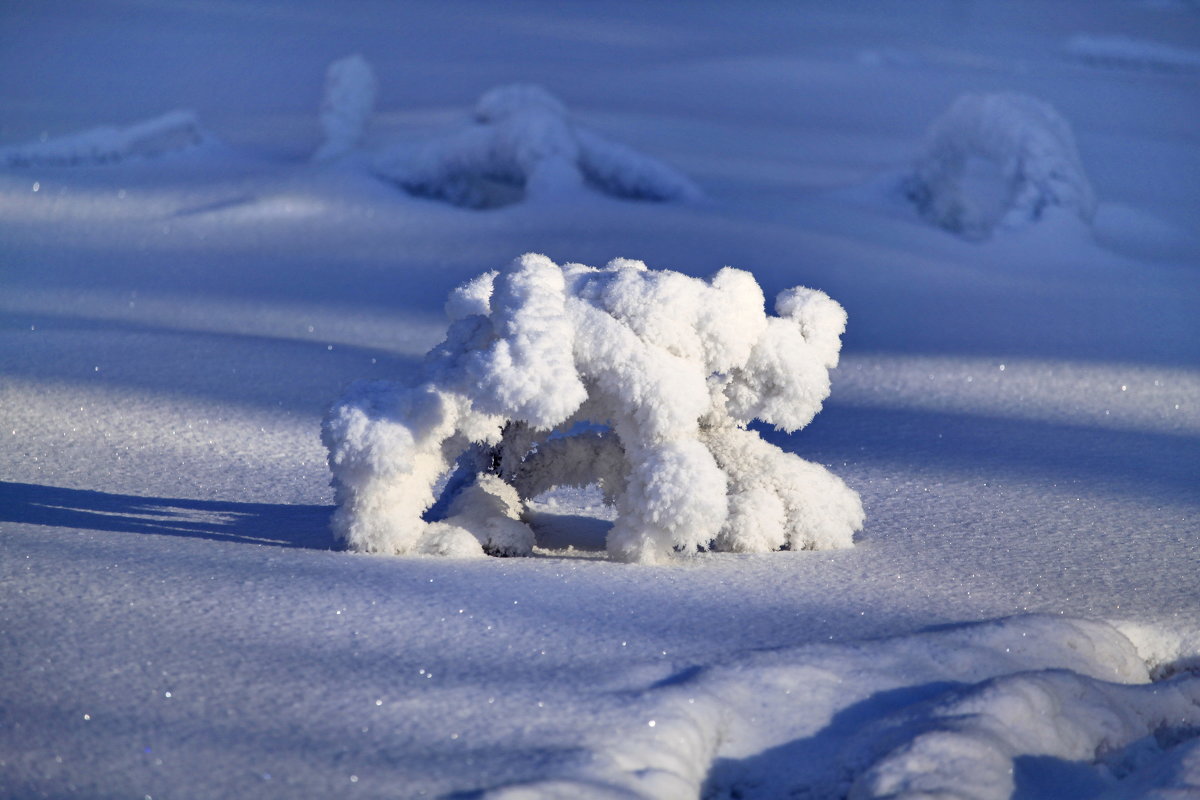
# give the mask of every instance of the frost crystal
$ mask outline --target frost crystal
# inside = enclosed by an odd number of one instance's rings
[[[622,561],[653,562],[698,549],[744,552],[848,547],[865,518],[858,495],[830,472],[767,443],[746,425],[756,418],[791,432],[809,423],[830,391],[828,370],[836,365],[847,315],[838,304],[820,291],[795,287],[779,294],[773,316],[766,315],[762,291],[749,273],[726,267],[706,281],[621,258],[600,269],[574,264],[559,266],[543,255],[526,254],[502,271],[487,272],[454,290],[445,306],[451,322],[446,339],[429,353],[417,385],[359,381],[329,412],[323,427],[338,507],[333,523],[338,537],[353,550],[398,554],[515,555],[531,553],[535,537],[523,520],[524,500],[555,486],[598,484],[618,509],[608,540],[609,554]],[[453,472],[435,509],[435,487]]]
[[[996,227],[1016,228],[1041,219],[1051,208],[1065,209],[1089,224],[1096,211],[1096,200],[1079,158],[1070,126],[1050,105],[1031,97],[1012,93],[961,96],[931,127],[925,151],[905,185],[905,192],[925,217],[935,224],[968,238],[984,238]]]
[[[384,152],[375,160],[375,173],[402,186],[409,193],[474,208],[490,208],[517,202],[559,198],[587,187],[621,198],[666,201],[694,200],[702,193],[686,176],[656,160],[576,125],[563,104],[540,86],[516,84],[490,90],[478,101],[472,123],[422,145],[398,145]]]

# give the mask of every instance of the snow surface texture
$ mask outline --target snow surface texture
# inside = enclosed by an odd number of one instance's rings
[[[1067,210],[1089,224],[1096,211],[1097,202],[1079,158],[1070,126],[1050,105],[1033,97],[1012,93],[963,95],[931,126],[925,151],[905,185],[905,192],[927,220],[967,238],[984,238],[996,228],[1019,228],[1041,219],[1053,211]]]
[[[367,124],[373,112],[377,90],[377,81],[371,67],[361,55],[356,54],[331,63],[327,70],[320,119],[325,139],[314,155],[314,159],[320,161],[339,157],[351,151],[360,144]]]
[[[211,141],[212,137],[201,128],[193,112],[178,110],[122,128],[100,127],[67,136],[42,140],[21,145],[0,148],[0,163],[21,167],[40,166],[69,166],[112,163],[133,159],[153,158],[167,154],[193,149]]]
[[[836,366],[847,314],[823,292],[797,287],[779,293],[773,318],[765,313],[763,293],[749,273],[726,267],[706,281],[673,272],[649,270],[643,262],[618,258],[600,270],[575,263],[560,267],[543,255],[526,254],[501,272],[490,271],[457,288],[445,306],[452,323],[446,339],[427,356],[423,383],[414,387],[377,382],[356,383],[331,411],[322,427],[339,508],[333,523],[339,538],[354,550],[395,554],[528,555],[534,544],[533,532],[521,522],[523,500],[553,487],[600,485],[618,508],[607,549],[619,561],[655,563],[683,550],[757,551],[848,548],[865,517],[859,496],[829,471],[769,444],[745,426],[757,418],[789,433],[808,425],[830,392],[829,370]],[[471,473],[494,464],[499,476],[481,472],[475,482],[452,499],[446,519],[425,523],[437,484],[471,444],[491,446],[490,452],[471,452],[465,467]],[[587,425],[607,426],[607,432],[571,433]]]
[[[571,196],[588,187],[619,198],[661,201],[685,201],[698,199],[702,193],[690,179],[661,162],[605,138],[574,123],[562,102],[538,85],[515,84],[496,88],[484,94],[476,105],[473,124],[421,145],[398,145],[380,154],[374,162],[375,173],[397,183],[414,195],[441,199],[456,205],[474,208],[491,208],[523,200],[538,202]]]
[[[1197,73],[1072,57],[1062,47],[1076,33],[1196,50],[1199,8],[1186,0],[930,0],[760,4],[490,3],[472,0],[204,2],[0,2],[0,148],[189,107],[222,144],[164,157],[0,167],[0,797],[288,800],[515,797],[824,800],[915,783],[909,751],[945,780],[960,752],[1018,800],[1195,799],[1200,778],[1200,743],[1190,702],[1200,665],[1200,157]],[[443,303],[453,287],[528,250],[599,267],[619,251],[705,280],[727,263],[752,271],[768,302],[794,284],[824,288],[851,316],[829,398],[811,423],[792,436],[753,426],[768,443],[830,468],[860,494],[869,518],[849,550],[699,554],[659,567],[613,563],[604,547],[616,510],[598,490],[558,487],[526,501],[521,521],[537,539],[533,558],[379,558],[334,550],[329,455],[316,434],[331,401],[355,378],[420,384],[423,356],[446,337]],[[672,162],[704,187],[706,203],[617,203],[596,192],[480,212],[414,197],[369,173],[380,147],[437,139],[488,88],[516,80],[561,91],[577,123]],[[974,241],[929,224],[895,188],[921,148],[925,127],[960,95],[1002,90],[1042,98],[1068,119],[1100,202],[1090,230],[1070,213]],[[359,51],[381,76],[379,105],[356,151],[318,164],[320,87],[330,61]],[[472,500],[435,507],[431,517],[512,534],[513,495],[485,477]],[[579,476],[619,473],[624,455],[602,428],[537,442],[538,451],[590,448],[596,459],[563,455]],[[563,478],[529,467],[521,494]],[[1089,749],[1103,714],[1113,721],[1107,744]],[[993,791],[979,781],[961,781],[960,793]]]

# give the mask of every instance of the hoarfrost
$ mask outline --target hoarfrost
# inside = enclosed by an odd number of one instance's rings
[[[1080,161],[1070,126],[1050,105],[1029,96],[1013,93],[963,95],[931,127],[926,148],[904,186],[905,194],[914,202],[921,214],[933,223],[970,239],[985,238],[995,227],[1016,228],[1037,221],[1054,209],[1065,209],[1089,224],[1096,211],[1096,199]]]
[[[451,323],[445,340],[428,354],[418,386],[360,381],[331,410],[322,428],[338,504],[334,531],[350,548],[367,552],[519,555],[531,552],[534,536],[521,520],[525,499],[555,486],[599,484],[619,512],[608,539],[609,554],[622,561],[652,562],[703,549],[744,552],[848,547],[865,518],[858,495],[828,471],[768,444],[746,426],[756,418],[791,432],[809,423],[830,391],[828,370],[837,364],[846,312],[823,292],[798,287],[781,293],[774,304],[778,317],[765,314],[763,292],[749,273],[726,267],[706,281],[621,258],[600,269],[577,264],[557,265],[543,255],[526,254],[502,271],[485,273],[453,291],[446,307]],[[457,465],[457,477],[447,483],[447,517],[437,522],[423,518],[435,502],[434,487]]]

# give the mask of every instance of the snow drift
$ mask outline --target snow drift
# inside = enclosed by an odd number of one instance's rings
[[[559,100],[539,86],[518,84],[495,88],[483,95],[475,107],[474,122],[422,145],[397,145],[378,155],[373,166],[377,175],[396,183],[413,195],[438,199],[467,208],[490,208],[527,200],[558,198],[589,188],[618,198],[661,201],[682,201],[698,199],[702,193],[690,179],[661,162],[577,125]]]
[[[213,141],[212,136],[201,128],[193,112],[178,110],[122,128],[107,126],[99,127],[78,133],[0,149],[0,162],[9,166],[64,166],[111,163],[134,159],[155,157],[195,148]]]
[[[1031,97],[1013,93],[963,95],[931,126],[925,151],[904,183],[904,191],[923,216],[937,225],[968,238],[985,238],[994,228],[1018,228],[1041,219],[1053,209],[1067,210],[1089,224],[1096,211],[1096,199],[1080,161],[1070,126],[1050,105]]]
[[[459,555],[528,554],[534,537],[521,518],[524,500],[556,485],[600,485],[619,513],[606,543],[613,558],[653,563],[680,551],[715,550],[745,552],[849,547],[865,516],[858,495],[824,468],[777,449],[745,427],[756,418],[791,432],[809,423],[830,391],[828,370],[837,365],[846,312],[823,292],[797,287],[778,294],[773,317],[765,313],[762,291],[749,273],[726,267],[706,281],[621,258],[600,269],[572,263],[560,267],[544,256],[527,253],[504,270],[485,273],[454,290],[445,308],[452,322],[445,340],[427,355],[422,382],[415,386],[360,381],[331,410],[322,426],[336,495],[335,532],[351,549],[369,552]],[[447,491],[459,490],[441,521],[422,518],[435,502],[434,489],[458,460],[458,475]]]

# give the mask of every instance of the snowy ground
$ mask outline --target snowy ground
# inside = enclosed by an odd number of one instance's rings
[[[1200,204],[1200,14],[1186,2],[958,3],[783,5],[746,14],[726,4],[362,3],[352,13],[322,4],[132,2],[7,4],[0,12],[0,149],[192,109],[204,140],[188,151],[103,165],[0,165],[0,795],[7,797],[871,797],[950,789],[955,797],[1200,797]],[[728,264],[754,272],[768,295],[796,283],[823,288],[850,312],[842,359],[826,409],[801,433],[767,438],[834,471],[863,496],[868,523],[850,551],[696,556],[669,567],[614,564],[603,556],[604,510],[578,491],[546,497],[535,516],[542,544],[534,558],[460,560],[352,555],[334,550],[320,416],[350,379],[405,377],[443,333],[442,300],[454,284],[528,251],[599,265],[618,255],[703,277]],[[366,147],[428,138],[460,122],[484,90],[516,80],[544,84],[593,131],[674,165],[705,190],[705,201],[668,205],[591,196],[478,211],[411,197],[349,162],[312,163],[325,65],[357,51],[375,67],[380,97]],[[1091,229],[1072,217],[968,242],[923,221],[897,190],[929,124],[963,92],[1022,91],[1052,104],[1071,125],[1100,206]]]

